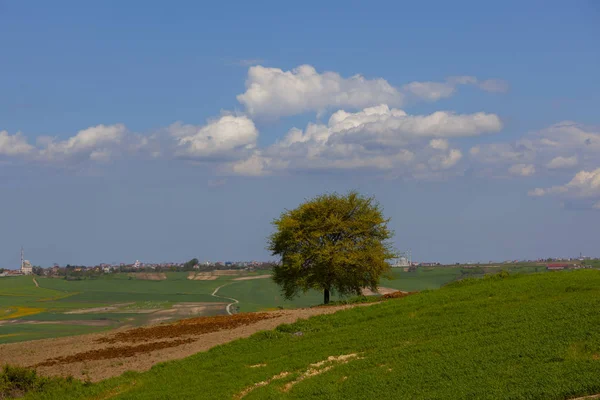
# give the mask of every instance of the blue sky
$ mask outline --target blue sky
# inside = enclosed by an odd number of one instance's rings
[[[586,254],[597,255],[597,227],[600,220],[600,91],[598,38],[600,34],[600,6],[595,1],[469,2],[254,2],[206,5],[196,2],[126,1],[82,2],[0,1],[0,267],[17,267],[21,244],[34,264],[187,260],[192,257],[213,260],[266,259],[265,239],[271,230],[270,221],[281,212],[318,193],[355,189],[378,198],[390,218],[398,249],[411,248],[416,261],[481,261]]]

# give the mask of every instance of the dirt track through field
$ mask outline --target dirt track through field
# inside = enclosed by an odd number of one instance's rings
[[[157,363],[186,357],[236,339],[247,337],[259,331],[273,329],[282,323],[292,323],[299,319],[322,314],[328,314],[356,306],[347,305],[256,313],[247,313],[223,316],[203,317],[182,320],[174,323],[138,328],[123,328],[105,333],[101,333],[0,345],[0,360],[4,363],[23,366],[36,367],[40,374],[54,376],[72,376],[76,378],[97,381],[121,374],[128,370],[145,371]],[[357,306],[373,305],[373,302]]]
[[[231,311],[231,306],[232,306],[239,303],[238,299],[222,296],[217,295],[217,292],[223,287],[231,284],[235,282],[231,282],[226,284],[225,284],[218,287],[211,293],[211,296],[218,298],[219,298],[225,299],[233,301],[231,303],[227,304],[226,309],[227,314],[230,315],[234,315]]]

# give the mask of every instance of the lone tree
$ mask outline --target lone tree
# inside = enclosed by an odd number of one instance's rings
[[[388,228],[389,219],[384,218],[381,207],[373,197],[365,197],[351,190],[347,195],[326,194],[307,201],[295,209],[284,211],[279,218],[272,221],[277,230],[269,237],[268,249],[282,261],[274,267],[273,280],[282,287],[282,292],[287,299],[292,299],[301,291],[305,293],[311,289],[323,290],[325,304],[329,303],[331,291],[344,295],[354,294],[360,295],[363,288],[367,287],[376,292],[381,274],[389,271],[388,260],[395,258],[396,254],[388,240],[394,235]]]

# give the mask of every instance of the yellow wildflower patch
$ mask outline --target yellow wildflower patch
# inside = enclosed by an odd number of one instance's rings
[[[31,315],[37,314],[42,312],[46,310],[42,308],[24,307],[20,307],[18,306],[13,308],[14,312],[4,315],[0,317],[0,320],[5,319],[13,319]]]

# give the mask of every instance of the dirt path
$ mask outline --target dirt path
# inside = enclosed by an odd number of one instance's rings
[[[39,288],[40,287],[36,279],[34,278],[36,277],[33,277],[33,281],[37,288],[38,287]]]
[[[259,279],[266,279],[271,277],[273,275],[267,274],[264,275],[250,276],[235,278],[232,280],[234,281],[254,280]]]
[[[222,296],[217,295],[217,292],[223,287],[231,284],[235,282],[231,282],[226,284],[225,284],[218,287],[211,293],[211,296],[218,298],[219,298],[225,299],[233,301],[231,303],[227,304],[226,309],[227,314],[230,315],[234,315],[231,311],[231,306],[239,303],[238,299]]]
[[[194,318],[172,323],[132,329],[123,328],[105,333],[101,333],[0,345],[0,359],[4,363],[23,366],[36,367],[39,373],[53,376],[60,375],[96,381],[119,375],[128,370],[144,371],[156,364],[165,361],[184,358],[194,354],[237,339],[247,337],[259,331],[273,329],[283,323],[292,323],[299,319],[322,314],[329,314],[348,308],[374,304],[368,304],[324,307],[256,313],[245,313],[232,315]]]

